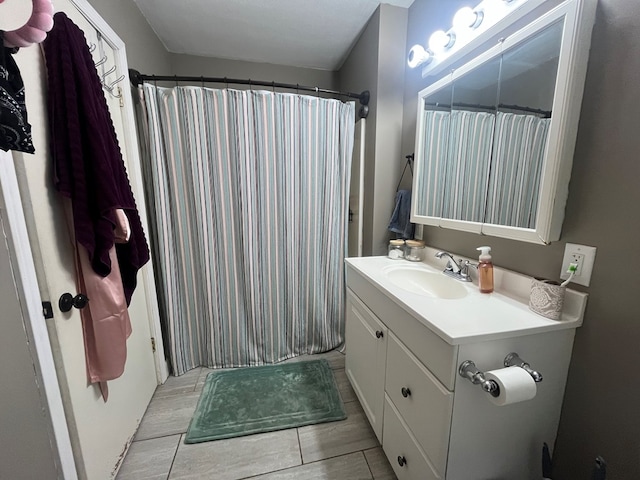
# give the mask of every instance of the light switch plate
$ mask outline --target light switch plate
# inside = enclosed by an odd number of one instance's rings
[[[565,249],[560,276],[561,280],[569,278],[568,268],[571,263],[578,263],[577,271],[570,282],[585,286],[589,286],[596,253],[596,247],[567,243]]]

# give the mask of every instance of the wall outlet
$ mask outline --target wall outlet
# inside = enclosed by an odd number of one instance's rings
[[[589,286],[596,253],[596,247],[567,243],[565,249],[560,276],[561,280],[569,278],[568,268],[571,263],[576,264],[577,268],[571,282],[585,286]]]

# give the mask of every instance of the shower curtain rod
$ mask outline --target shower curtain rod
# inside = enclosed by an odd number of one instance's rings
[[[290,84],[272,81],[271,82],[258,80],[221,77],[190,76],[168,75],[149,75],[143,74],[134,69],[129,69],[129,75],[131,83],[137,86],[141,84],[145,81],[162,81],[181,82],[204,83],[214,83],[237,84],[253,86],[260,86],[310,92],[321,93],[351,98],[359,100],[361,107],[361,118],[366,118],[362,116],[362,107],[367,107],[370,99],[370,92],[366,90],[360,93],[344,92],[316,87],[312,87],[295,84]]]
[[[517,105],[503,104],[498,104],[497,106],[489,105],[475,104],[459,102],[454,102],[453,107],[473,108],[485,110],[494,111],[498,108],[510,109],[511,110],[517,110],[529,113],[533,113],[544,116],[546,118],[550,118],[552,114],[551,111],[535,108]],[[425,103],[425,106],[430,106],[450,109],[452,105],[435,102],[433,103]]]

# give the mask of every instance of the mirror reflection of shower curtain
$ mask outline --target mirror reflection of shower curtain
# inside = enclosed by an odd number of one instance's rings
[[[495,117],[493,113],[458,110],[451,110],[451,117],[445,191],[443,207],[443,218],[454,219],[475,222],[482,222],[484,218],[487,188],[495,122]]]
[[[424,156],[428,160],[420,171],[420,185],[426,186],[416,192],[417,212],[420,215],[479,222],[483,221],[494,127],[494,115],[490,113],[459,110],[450,111],[425,111],[423,122],[424,134],[422,139]]]
[[[496,118],[495,146],[487,199],[486,223],[515,226],[525,228],[535,228],[537,215],[539,188],[548,132],[551,119],[532,115],[498,112]]]
[[[443,200],[446,190],[445,180],[447,156],[449,142],[450,112],[434,111],[423,111],[423,118],[422,150],[425,160],[417,171],[418,178],[416,184],[422,187],[414,189],[413,195],[417,214],[426,216],[441,217]]]
[[[271,363],[297,355],[327,351],[343,343],[344,321],[344,270],[351,154],[353,148],[355,104],[307,96],[259,91],[220,90],[196,87],[159,88],[147,83],[140,89],[143,154],[149,210],[154,211],[152,249],[157,268],[160,304],[174,375],[198,366],[227,367]]]

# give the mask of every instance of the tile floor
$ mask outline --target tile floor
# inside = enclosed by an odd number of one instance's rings
[[[312,358],[325,358],[332,367],[348,416],[346,420],[254,435],[189,445],[184,444],[184,436],[209,370],[205,368],[195,369],[180,377],[170,377],[164,385],[158,387],[154,395],[117,477],[117,480],[203,479],[218,480],[396,480],[395,476],[347,379],[344,368],[344,355],[335,350]],[[300,357],[288,361],[296,361],[310,357]]]

